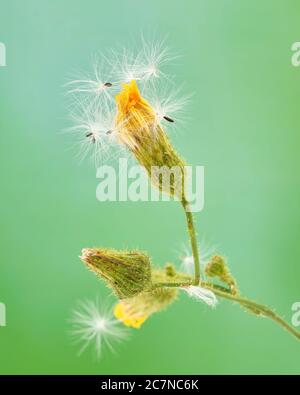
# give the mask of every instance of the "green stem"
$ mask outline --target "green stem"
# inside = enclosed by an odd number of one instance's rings
[[[300,332],[299,332],[285,321],[285,320],[266,305],[259,304],[251,300],[241,297],[237,295],[233,295],[227,292],[222,291],[217,287],[213,285],[208,285],[206,282],[205,288],[212,290],[216,295],[240,304],[241,305],[256,313],[257,315],[261,315],[270,318],[285,329],[290,333],[300,340]]]
[[[238,295],[232,295],[229,290],[224,287],[207,282],[203,281],[197,284],[206,289],[210,290],[220,297],[231,301],[237,303],[246,308],[256,315],[260,315],[269,318],[278,324],[285,329],[299,340],[300,340],[300,333],[294,328],[290,325],[280,316],[267,306],[257,303],[254,301],[242,297]],[[154,288],[161,287],[184,287],[192,285],[192,282],[173,282],[168,283],[158,283],[154,284]]]
[[[182,201],[182,205],[184,209],[186,217],[188,229],[193,256],[195,271],[194,284],[198,286],[200,279],[200,260],[197,241],[196,233],[193,218],[192,212],[190,210],[189,204],[185,198],[183,198]]]
[[[170,287],[187,287],[193,285],[193,281],[188,282],[184,281],[186,282],[165,282],[167,283],[162,282],[158,282],[153,284],[152,286],[153,288]]]
[[[156,287],[183,287],[193,285],[199,285],[214,292],[218,296],[239,304],[256,315],[260,315],[269,318],[285,329],[299,340],[300,340],[300,332],[299,332],[289,324],[280,316],[267,306],[255,302],[237,295],[233,295],[229,290],[224,287],[200,280],[200,260],[195,229],[192,212],[190,210],[189,203],[183,195],[182,204],[185,212],[190,239],[195,269],[194,281],[186,282],[188,281],[182,282],[158,283],[153,286]]]

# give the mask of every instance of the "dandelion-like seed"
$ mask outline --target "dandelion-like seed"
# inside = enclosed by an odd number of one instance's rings
[[[118,151],[122,148],[116,141],[118,131],[114,121],[114,113],[110,106],[107,102],[101,106],[94,102],[87,105],[79,101],[76,108],[71,115],[71,118],[75,125],[67,130],[76,136],[80,146],[79,154],[80,160],[90,156],[94,159],[95,165],[98,165],[101,159],[106,158],[113,149]]]
[[[95,60],[93,66],[93,71],[90,73],[86,73],[75,79],[67,83],[66,86],[69,88],[68,93],[73,95],[80,94],[87,103],[96,101],[100,99],[108,101],[112,101],[114,92],[115,94],[115,88],[116,88],[112,82],[112,76],[110,72],[105,72],[106,68],[105,64],[103,63],[100,64],[98,60]]]
[[[142,79],[147,82],[162,77],[167,78],[167,76],[162,70],[164,65],[174,59],[175,57],[171,54],[166,46],[164,41],[152,42],[148,42],[142,37],[143,44],[143,48],[139,57],[142,59],[141,70]]]
[[[158,90],[159,89],[153,87],[145,91],[146,96],[151,104],[156,115],[156,123],[158,124],[162,122],[175,123],[183,121],[185,109],[190,99],[190,95],[184,95],[181,93],[181,89],[169,90],[167,91],[162,89]]]
[[[181,258],[181,270],[186,273],[192,275],[194,271],[194,259],[192,255],[188,255]]]
[[[189,248],[186,245],[183,250],[183,253],[180,258],[181,263],[180,268],[180,270],[188,274],[193,275],[194,269],[194,259]],[[200,258],[201,267],[202,266],[206,266],[209,261],[211,258],[216,252],[216,247],[210,245],[206,243],[204,239],[203,238],[199,244]]]
[[[209,306],[212,307],[216,307],[216,306],[218,302],[216,297],[214,293],[211,291],[202,287],[198,286],[189,286],[185,287],[181,287],[182,290],[186,292],[189,296],[203,302]]]
[[[128,83],[133,80],[140,81],[146,83],[157,80],[159,78],[164,78],[168,79],[167,75],[162,70],[164,65],[174,59],[175,57],[171,55],[169,51],[165,45],[164,41],[154,41],[149,43],[142,37],[142,49],[136,52],[130,51],[125,47],[120,53],[112,51],[112,56],[108,61],[113,71],[115,77],[115,81],[123,83]]]
[[[140,81],[142,78],[142,59],[140,51],[136,56],[132,51],[130,51],[126,48],[122,48],[124,49],[120,53],[113,51],[111,53],[111,57],[107,59],[108,62],[113,71],[113,77],[116,85],[119,85],[123,83],[128,83],[133,80]]]
[[[88,300],[89,301],[79,303],[78,308],[73,311],[73,315],[71,320],[72,326],[71,334],[75,342],[81,344],[79,355],[81,355],[89,346],[94,349],[94,350],[98,359],[101,356],[104,346],[108,347],[110,351],[115,352],[114,344],[122,341],[126,339],[128,332],[113,316],[111,308],[100,306],[99,302]]]

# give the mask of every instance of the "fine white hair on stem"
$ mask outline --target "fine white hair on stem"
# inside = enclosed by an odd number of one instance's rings
[[[79,356],[90,346],[96,354],[97,359],[101,356],[104,346],[107,346],[111,352],[115,352],[114,344],[119,342],[125,340],[128,335],[128,331],[113,317],[112,308],[107,305],[101,305],[98,298],[96,301],[90,300],[79,302],[77,307],[73,311],[70,321],[72,327],[71,328],[70,333],[75,343],[80,344]]]
[[[189,286],[187,287],[181,287],[181,290],[185,291],[189,296],[203,302],[209,306],[212,307],[216,307],[217,303],[218,303],[217,299],[215,295],[212,291],[199,286]]]

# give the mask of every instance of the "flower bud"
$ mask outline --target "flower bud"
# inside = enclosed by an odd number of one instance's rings
[[[116,127],[119,133],[119,141],[127,147],[134,155],[138,161],[146,170],[150,178],[153,185],[162,191],[178,198],[182,201],[183,195],[185,165],[183,161],[175,151],[162,127],[157,120],[157,115],[149,103],[140,94],[136,81],[132,80],[129,84],[123,84],[123,89],[116,97],[117,106]]]
[[[131,297],[149,288],[151,284],[151,277],[150,260],[148,256],[138,251],[119,251],[112,249],[105,249],[93,248],[91,249],[83,249],[81,259],[94,273],[105,280],[108,286],[113,289],[117,296],[121,299]]]
[[[236,281],[235,279],[230,272],[229,268],[225,262],[224,258],[218,255],[214,255],[208,263],[205,269],[205,272],[207,276],[212,278],[216,277],[217,278],[222,282],[228,285],[232,294],[237,294],[238,292]]]

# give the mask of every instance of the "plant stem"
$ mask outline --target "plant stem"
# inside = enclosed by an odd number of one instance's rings
[[[193,281],[188,282],[184,281],[186,282],[165,282],[167,283],[162,282],[158,282],[153,284],[153,288],[170,287],[187,287],[193,285]]]
[[[200,279],[200,261],[198,247],[196,233],[193,218],[192,212],[190,210],[189,204],[187,200],[184,197],[182,200],[182,205],[184,209],[186,217],[188,229],[193,256],[195,271],[194,284],[198,286]]]
[[[300,340],[300,333],[294,328],[290,325],[280,316],[267,306],[260,304],[248,299],[222,291],[217,287],[212,284],[208,285],[206,282],[205,288],[212,290],[215,294],[219,296],[237,303],[253,311],[255,314],[264,316],[270,318],[285,329],[290,333]]]
[[[156,283],[154,287],[183,287],[193,285],[197,286],[198,285],[210,290],[220,297],[239,304],[254,314],[260,316],[268,317],[289,332],[299,340],[300,340],[300,333],[280,316],[267,306],[255,302],[246,298],[236,295],[231,294],[229,290],[224,287],[200,280],[200,261],[196,233],[192,213],[190,210],[189,203],[183,195],[182,203],[185,212],[192,251],[195,269],[194,280],[189,282],[184,282]]]
[[[197,284],[204,288],[208,289],[214,292],[218,296],[231,301],[237,303],[251,311],[256,315],[261,316],[267,317],[274,321],[285,329],[299,340],[300,340],[300,333],[290,325],[280,316],[267,306],[255,302],[246,298],[241,297],[237,295],[233,295],[224,287],[216,285],[204,281]],[[154,284],[154,288],[161,287],[183,287],[190,286],[192,282],[177,282],[171,283],[158,283]]]

